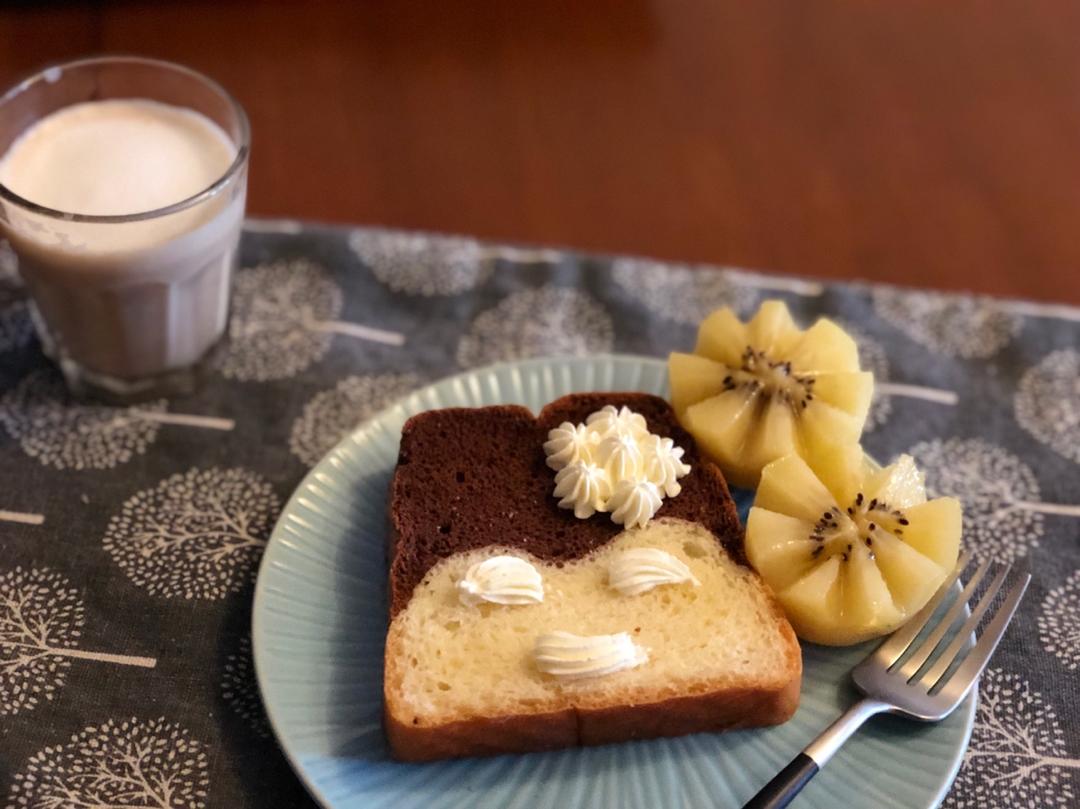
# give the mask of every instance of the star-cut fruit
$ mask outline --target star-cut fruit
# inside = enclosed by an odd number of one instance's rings
[[[873,394],[873,374],[861,371],[855,341],[831,320],[820,319],[805,331],[798,328],[784,302],[772,300],[764,302],[751,320],[743,324],[728,307],[715,311],[701,323],[694,354],[674,353],[668,358],[672,403],[680,421],[735,486],[754,488],[764,465],[791,453],[809,458],[821,445],[858,443]]]
[[[923,607],[953,569],[958,559],[962,522],[960,502],[948,496],[927,501],[922,475],[907,454],[883,469],[865,460],[859,447],[834,447],[817,453],[809,461],[792,454],[765,465],[747,523],[744,547],[750,562],[776,594],[798,636],[806,640],[827,645],[849,645],[892,632]]]

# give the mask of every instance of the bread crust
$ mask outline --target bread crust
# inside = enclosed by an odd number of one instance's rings
[[[791,718],[798,706],[801,687],[801,659],[796,652],[794,671],[787,682],[762,687],[722,688],[699,695],[671,698],[646,704],[620,705],[588,709],[568,709],[538,714],[483,717],[427,727],[415,726],[397,717],[388,702],[385,716],[385,726],[392,753],[397,760],[417,762],[459,757],[472,757],[543,751],[575,746],[590,746],[624,741],[781,724]]]
[[[431,761],[450,758],[491,756],[507,753],[539,752],[578,746],[577,717],[572,709],[535,715],[487,717],[455,722],[431,727],[415,727],[397,718],[388,708],[385,714],[385,727],[392,754],[398,760],[412,762]]]
[[[391,684],[401,681],[391,649],[395,634],[392,624],[388,638],[385,668],[384,724],[392,755],[399,760],[419,762],[448,758],[531,752],[648,738],[779,724],[788,720],[797,708],[801,689],[802,657],[798,641],[769,587],[753,572],[768,600],[785,645],[785,677],[776,681],[750,684],[738,687],[702,685],[699,693],[660,698],[643,695],[644,701],[631,704],[581,705],[523,714],[477,717],[428,726],[398,702]],[[704,524],[735,562],[748,568],[742,545],[742,529],[724,477],[716,466],[697,455],[692,439],[674,421],[664,429],[694,456],[696,486],[711,494],[707,513],[672,515]],[[577,420],[608,403],[644,408],[654,415],[671,406],[656,397],[632,393],[572,394],[549,404],[534,421],[529,411],[516,405],[483,409],[511,421],[533,421],[546,435],[546,425],[564,419]],[[400,557],[402,520],[392,513],[390,560],[391,619],[405,607],[417,580],[417,561]],[[405,497],[400,467],[394,478],[392,498],[395,506]],[[412,432],[421,413],[403,427],[403,448]],[[556,517],[575,525],[571,517],[551,506]],[[621,528],[614,526],[609,533],[614,536]]]

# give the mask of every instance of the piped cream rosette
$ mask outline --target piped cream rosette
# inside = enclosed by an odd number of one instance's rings
[[[684,450],[674,444],[673,440],[649,432],[644,417],[626,407],[619,408],[609,405],[589,416],[584,424],[563,423],[550,431],[544,446],[548,466],[556,471],[554,493],[559,500],[558,507],[574,511],[576,518],[585,519],[598,512],[610,513],[612,521],[626,527],[644,527],[660,508],[664,497],[676,497],[681,490],[680,479],[690,472],[690,466],[682,461]]]

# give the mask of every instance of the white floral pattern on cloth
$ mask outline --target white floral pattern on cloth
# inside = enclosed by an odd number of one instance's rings
[[[696,327],[712,310],[729,305],[736,313],[745,314],[758,302],[759,296],[757,289],[736,283],[728,270],[704,265],[691,266],[645,259],[624,257],[615,259],[612,265],[612,278],[625,293],[655,314],[678,323]]]
[[[248,585],[282,504],[270,484],[257,474],[244,468],[212,468],[176,474],[128,499],[107,526],[102,545],[131,581],[152,595],[170,598],[217,600]]]
[[[1064,584],[1050,591],[1042,602],[1039,616],[1037,620],[1040,640],[1047,652],[1056,656],[1069,671],[1076,671],[1080,666],[1080,569],[1073,572]]]
[[[349,235],[349,246],[353,252],[381,283],[396,292],[425,297],[457,295],[481,285],[492,273],[495,264],[487,259],[483,246],[473,238],[431,235],[420,233],[358,229]]]
[[[156,439],[160,426],[159,422],[134,414],[128,409],[82,404],[73,401],[58,373],[51,369],[40,369],[30,373],[0,400],[0,424],[13,439],[18,441],[23,451],[44,465],[63,470],[104,469],[114,467],[144,453]],[[163,413],[166,406],[165,399],[141,404],[136,412],[144,414]]]
[[[910,452],[925,472],[927,489],[932,496],[945,495],[958,497],[963,505],[965,539],[977,557],[1002,562],[1012,562],[1027,555],[1028,550],[1039,546],[1045,529],[1044,517],[1080,519],[1080,504],[1042,503],[1038,483],[1033,470],[1018,457],[1001,447],[979,438],[965,439],[954,438],[943,441],[939,439],[918,444]]]
[[[1080,768],[1080,760],[1067,750],[1061,725],[1052,706],[1020,676],[991,667],[985,671],[980,681],[977,713],[971,741],[955,783],[943,804],[947,809],[984,809],[989,806],[1001,806],[1013,809],[1042,809],[1048,807],[1072,808],[1077,796],[1076,773]]]
[[[547,285],[534,289],[526,289],[510,294],[494,307],[478,315],[458,344],[457,358],[460,365],[470,367],[506,360],[549,355],[583,355],[610,352],[614,344],[614,329],[611,317],[604,307],[586,293],[575,289]]]
[[[4,509],[0,509],[0,522],[20,523],[24,525],[39,526],[45,523],[45,515],[40,513],[26,512]]]
[[[0,399],[0,424],[27,454],[46,466],[75,470],[112,468],[146,452],[156,438],[161,425],[171,425],[197,429],[232,430],[232,419],[166,412],[166,400],[161,399],[126,408],[79,403],[72,398],[59,374],[53,368],[41,368],[28,374],[10,391]]]
[[[906,290],[883,286],[873,288],[872,299],[876,313],[883,319],[917,342],[932,350],[949,356],[970,359],[983,359],[993,357],[1018,334],[1022,324],[1022,318],[1007,311],[994,299],[986,297],[953,295],[935,292]]]
[[[1052,352],[1037,364],[1025,372],[1020,381],[1014,402],[1016,420],[1025,430],[1046,446],[1067,458],[1080,463],[1080,353],[1072,349],[1063,349]]]
[[[246,723],[255,734],[261,738],[269,738],[271,734],[269,723],[265,714],[255,678],[250,637],[246,635],[239,639],[235,653],[227,656],[223,669],[220,687],[222,698],[235,714]]]
[[[321,267],[306,259],[270,263],[237,271],[234,281],[229,349],[220,368],[226,377],[243,381],[264,381],[289,377],[304,370],[323,356],[330,347],[332,334],[307,328],[307,321],[331,321],[339,317],[343,308],[343,295],[340,288]]]
[[[289,445],[293,454],[308,466],[314,465],[347,434],[361,422],[395,400],[418,386],[420,379],[416,374],[390,374],[357,375],[341,379],[334,388],[316,394],[306,405],[292,427]]]
[[[856,342],[861,368],[874,374],[874,392],[864,429],[868,433],[887,422],[892,412],[894,398],[907,398],[954,406],[959,399],[955,392],[924,386],[890,381],[890,367],[886,350],[882,344],[859,328],[846,321],[833,318]]]
[[[1017,457],[1000,447],[982,439],[954,439],[921,442],[910,450],[919,467],[925,471],[928,494],[959,497],[963,506],[965,542],[978,557],[1009,563],[1027,554],[1030,548],[1037,548],[1044,533],[1044,519],[1038,483],[1032,469]]]
[[[220,364],[221,373],[227,378],[243,381],[265,381],[289,378],[307,369],[327,353],[335,334],[396,345],[404,341],[401,335],[357,324],[338,321],[344,306],[343,290],[320,265],[306,259],[277,261],[238,271],[234,282],[229,347]]]
[[[872,371],[875,384],[872,401],[863,430],[869,432],[882,425],[888,420],[892,411],[891,397],[881,391],[881,384],[888,382],[890,370],[887,354],[881,343],[870,337],[866,333],[849,323],[837,321],[840,326],[856,341],[861,369]]]
[[[27,568],[17,567],[0,575],[0,716],[16,714],[34,709],[42,700],[51,701],[65,682],[73,660],[85,660],[151,668],[157,662],[150,658],[96,652],[77,648],[85,622],[85,608],[78,590],[60,573],[44,568]]]
[[[164,717],[148,721],[134,718],[109,721],[84,728],[65,743],[47,747],[32,756],[14,776],[7,809],[199,809],[208,807],[209,771],[206,746],[178,724],[167,721]]]

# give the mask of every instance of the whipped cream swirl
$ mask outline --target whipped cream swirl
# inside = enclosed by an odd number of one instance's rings
[[[613,434],[599,442],[595,452],[596,460],[612,481],[635,480],[641,477],[645,462],[638,439],[631,435],[625,434]]]
[[[611,518],[615,523],[623,525],[627,528],[644,527],[660,508],[662,504],[662,497],[657,486],[648,480],[636,480],[624,479],[618,483],[606,504],[607,509],[611,512]]]
[[[578,460],[563,468],[556,474],[554,496],[561,498],[558,504],[560,508],[573,509],[575,516],[581,519],[587,518],[598,512],[606,511],[608,499],[611,495],[611,486],[608,476],[600,467],[583,460]]]
[[[486,559],[469,567],[464,576],[457,584],[458,595],[461,602],[469,606],[474,606],[482,602],[486,602],[504,605],[521,605],[541,603],[544,597],[542,577],[538,570],[526,560],[511,555],[500,555]]]
[[[675,446],[672,439],[651,434],[643,441],[644,453],[644,474],[647,479],[659,487],[667,497],[676,497],[681,491],[681,485],[677,480],[690,472],[690,466],[682,461],[684,450]]]
[[[537,637],[534,652],[534,657],[538,670],[565,680],[574,680],[606,675],[640,666],[648,661],[647,651],[633,642],[629,634],[625,632],[609,635],[581,636],[562,631],[556,631]]]
[[[609,585],[623,595],[634,596],[647,592],[660,585],[689,583],[700,587],[700,582],[693,574],[685,563],[671,554],[658,548],[642,547],[629,549],[616,554],[609,564],[608,575]]]
[[[588,416],[584,424],[563,423],[550,431],[544,446],[547,465],[556,471],[554,496],[559,498],[559,507],[573,510],[576,517],[585,519],[599,512],[610,512],[615,523],[631,527],[642,527],[657,513],[664,496],[675,497],[682,491],[679,479],[690,473],[690,466],[683,461],[684,450],[674,444],[673,440],[649,432],[645,418],[626,407],[608,405]]]
[[[620,410],[611,405],[607,405],[599,411],[593,413],[587,418],[586,423],[588,429],[602,440],[611,436],[629,436],[635,438],[643,438],[649,434],[646,421],[644,417],[624,406]]]
[[[543,446],[547,456],[546,463],[553,470],[558,471],[571,464],[581,460],[588,460],[591,456],[591,448],[596,442],[596,435],[590,432],[586,426],[581,424],[575,425],[570,422],[563,422],[560,426],[549,431],[548,440]]]

